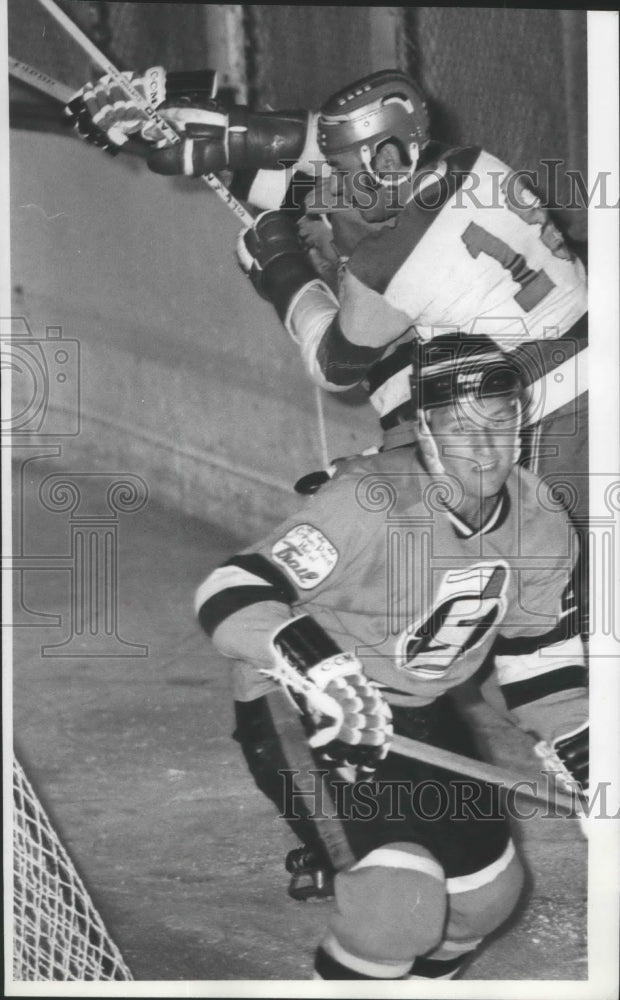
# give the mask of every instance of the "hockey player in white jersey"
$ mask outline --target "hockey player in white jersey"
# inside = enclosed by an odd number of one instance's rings
[[[157,68],[131,78],[184,136],[180,144],[168,147],[111,80],[86,86],[69,107],[78,131],[87,139],[109,147],[138,134],[149,148],[149,166],[158,172],[193,175],[226,169],[239,172],[249,201],[258,209],[278,209],[282,203],[295,203],[295,181],[316,181],[306,201],[306,216],[298,226],[294,211],[266,211],[239,242],[239,260],[262,296],[272,301],[285,327],[298,344],[309,376],[327,390],[339,392],[363,382],[380,417],[386,448],[412,437],[399,418],[399,409],[407,402],[411,338],[426,340],[449,329],[490,335],[505,349],[520,352],[528,385],[524,422],[531,428],[529,465],[571,486],[572,512],[583,524],[587,513],[587,414],[583,347],[587,339],[585,271],[519,173],[478,147],[443,149],[432,141],[424,96],[408,75],[385,69],[353,83],[329,99],[320,112],[256,112],[242,106],[226,111],[215,103],[202,74],[168,74]]]
[[[537,477],[516,465],[521,427],[520,368],[487,337],[445,333],[421,345],[414,360],[409,417],[416,442],[348,462],[305,506],[262,540],[216,569],[197,590],[196,609],[201,624],[221,652],[233,659],[238,739],[256,782],[297,830],[308,849],[335,872],[333,911],[315,957],[315,976],[326,980],[448,978],[458,974],[480,943],[509,917],[521,893],[522,867],[491,785],[475,782],[475,810],[459,810],[459,778],[450,772],[402,758],[389,749],[393,732],[476,757],[472,735],[451,704],[449,690],[474,674],[489,655],[494,657],[499,682],[517,723],[543,740],[563,780],[588,785],[588,738],[584,653],[575,625],[571,585],[577,545],[571,522]],[[321,775],[322,809],[306,795],[317,774]],[[406,790],[396,811],[389,792],[395,785]],[[359,815],[360,795],[372,812]]]

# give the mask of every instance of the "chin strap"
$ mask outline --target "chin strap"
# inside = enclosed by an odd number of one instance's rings
[[[397,187],[406,182],[410,183],[416,170],[419,159],[419,148],[416,143],[411,143],[408,151],[411,162],[411,166],[405,172],[397,171],[393,171],[389,172],[389,179],[381,176],[372,165],[372,158],[369,145],[363,145],[360,150],[360,157],[363,165],[368,173],[372,178],[374,182],[385,188],[389,189]],[[394,182],[393,177],[398,172],[398,179]]]
[[[418,443],[428,472],[437,475],[445,475],[445,469],[442,463],[437,445],[431,431],[424,410],[420,409],[417,412],[418,438]]]

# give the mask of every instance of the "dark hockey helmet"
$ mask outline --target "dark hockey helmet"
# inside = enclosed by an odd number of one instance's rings
[[[361,163],[371,170],[374,157],[382,144],[390,139],[395,140],[411,163],[411,146],[415,142],[421,151],[430,142],[428,114],[424,96],[419,88],[409,76],[399,70],[381,70],[354,82],[328,99],[321,111],[318,122],[318,146],[328,162],[340,154],[347,152],[358,152]]]
[[[431,340],[414,344],[413,374],[410,380],[414,413],[421,409],[426,412],[435,408],[446,405],[460,398],[479,399],[505,395],[518,396],[522,389],[522,371],[517,361],[503,350],[487,335],[470,335],[459,332],[439,335]]]
[[[516,359],[502,350],[491,338],[485,335],[470,335],[458,332],[438,336],[429,341],[413,343],[412,374],[410,378],[411,394],[410,417],[417,429],[417,439],[422,448],[423,460],[430,472],[445,472],[439,450],[426,417],[435,409],[463,400],[476,402],[491,397],[511,397],[516,403],[514,430],[513,463],[518,461],[520,450],[521,396],[524,384],[522,371]]]

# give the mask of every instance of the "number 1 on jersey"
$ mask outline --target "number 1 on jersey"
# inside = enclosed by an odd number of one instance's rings
[[[535,271],[528,267],[524,256],[516,252],[502,240],[476,224],[472,221],[461,235],[462,240],[471,256],[476,260],[481,252],[491,257],[499,263],[502,268],[509,271],[514,281],[521,285],[521,290],[514,295],[515,302],[526,312],[531,312],[555,286],[544,270]]]

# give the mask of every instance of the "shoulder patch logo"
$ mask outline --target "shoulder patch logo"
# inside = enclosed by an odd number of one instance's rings
[[[303,523],[294,527],[273,545],[271,554],[274,561],[281,566],[301,589],[308,590],[317,586],[330,575],[338,561],[338,551],[324,535],[314,525]]]

